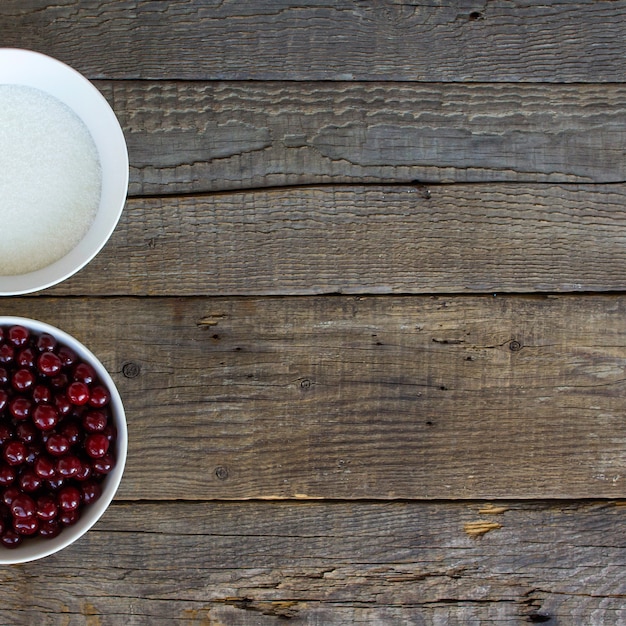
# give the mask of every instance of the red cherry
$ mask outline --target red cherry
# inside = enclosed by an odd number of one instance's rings
[[[14,347],[8,344],[4,343],[0,345],[0,363],[5,364],[9,364],[13,362],[15,353]]]
[[[7,529],[0,537],[0,541],[5,548],[9,548],[11,549],[16,548],[23,542],[23,537],[11,529]]]
[[[58,495],[57,500],[59,507],[63,512],[72,511],[78,508],[81,502],[81,493],[78,488],[70,485],[61,488]]]
[[[90,411],[83,416],[82,421],[83,428],[90,433],[102,432],[106,428],[108,421],[106,414],[101,411]]]
[[[54,398],[54,404],[58,411],[60,416],[64,416],[69,414],[72,408],[72,404],[69,400],[65,394],[57,394]]]
[[[52,352],[42,352],[37,361],[37,368],[40,373],[45,376],[52,377],[56,376],[61,371],[62,365],[62,361],[57,355]]]
[[[7,392],[3,389],[0,389],[0,412],[1,412],[5,409],[7,405],[9,400],[9,396]]]
[[[57,344],[57,340],[53,336],[48,333],[43,333],[38,337],[36,345],[39,351],[44,352],[49,351],[53,351]]]
[[[77,360],[77,356],[75,352],[70,348],[66,346],[62,346],[57,352],[58,355],[61,360],[64,367],[71,367]]]
[[[43,495],[38,498],[36,502],[36,516],[42,520],[52,520],[58,515],[58,508],[56,500],[50,495]]]
[[[15,496],[9,505],[11,513],[14,518],[19,518],[23,519],[35,516],[36,506],[33,498],[26,494],[21,493]]]
[[[89,387],[83,382],[77,381],[70,384],[67,388],[67,396],[72,404],[79,406],[81,406],[87,403],[90,396],[89,391]]]
[[[19,352],[16,358],[16,362],[20,367],[27,368],[33,368],[35,361],[35,351],[31,348],[27,347]]]
[[[12,399],[9,403],[9,410],[12,416],[17,420],[21,420],[26,419],[30,416],[31,408],[31,402],[27,399],[21,396],[17,396]]]
[[[33,535],[38,531],[39,527],[39,523],[38,519],[34,516],[26,518],[16,518],[13,524],[15,532],[21,535],[29,536]]]
[[[46,539],[50,539],[56,537],[61,532],[61,527],[59,523],[55,518],[51,520],[42,520],[40,523],[39,532],[39,536]]]
[[[26,444],[31,444],[37,440],[39,434],[32,422],[28,421],[20,421],[16,427],[16,434],[17,438]]]
[[[57,474],[64,478],[73,478],[77,476],[82,469],[82,464],[78,457],[71,455],[66,455],[59,458],[57,462]]]
[[[28,493],[32,493],[38,490],[41,486],[43,481],[33,470],[25,470],[20,476],[18,480],[18,484],[22,491]]]
[[[91,388],[90,398],[88,402],[89,406],[96,408],[102,408],[108,405],[110,400],[110,395],[107,389],[101,385],[97,385]]]
[[[34,464],[34,470],[37,475],[43,479],[49,479],[53,478],[56,474],[56,463],[49,457],[45,455],[40,455],[36,460]]]
[[[92,464],[92,469],[95,474],[104,475],[110,473],[114,467],[115,461],[113,457],[110,453],[106,453],[102,458],[93,459]]]
[[[90,504],[96,501],[101,495],[102,491],[99,483],[92,481],[87,481],[81,487],[83,503]]]
[[[52,406],[48,404],[39,404],[34,409],[32,418],[35,426],[42,431],[48,431],[53,429],[57,425],[59,418],[57,410]]]
[[[85,438],[84,449],[91,458],[98,459],[102,458],[107,454],[109,447],[109,442],[106,436],[100,433],[92,433]]]
[[[57,457],[61,456],[65,454],[69,451],[70,447],[69,441],[65,436],[58,434],[52,434],[47,440],[45,445],[48,452],[52,455]]]
[[[0,486],[6,487],[11,485],[15,481],[17,474],[15,468],[10,465],[6,464],[2,464],[0,467]]]
[[[19,347],[24,346],[27,342],[30,336],[29,330],[23,326],[19,325],[15,325],[10,328],[9,329],[7,338],[9,343],[13,344],[14,346]]]
[[[4,447],[3,454],[4,458],[9,465],[15,466],[24,463],[27,455],[27,449],[24,443],[20,441],[13,440],[6,443]]]
[[[2,497],[4,504],[10,507],[12,502],[14,498],[20,495],[20,491],[14,487],[9,487],[4,490]]]
[[[83,382],[88,385],[95,381],[96,375],[94,368],[86,362],[81,362],[76,365],[73,371],[73,380]]]
[[[43,403],[48,403],[48,404],[52,402],[52,393],[49,387],[42,384],[37,384],[33,389],[32,394],[32,398],[34,402],[38,404]]]

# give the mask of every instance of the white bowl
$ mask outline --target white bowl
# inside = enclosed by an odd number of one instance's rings
[[[112,471],[106,476],[101,484],[102,493],[99,499],[83,508],[80,519],[73,525],[64,528],[56,537],[51,539],[37,538],[26,538],[20,546],[10,549],[0,545],[0,564],[15,564],[35,560],[55,553],[76,541],[90,529],[104,513],[113,499],[121,481],[126,461],[128,440],[127,427],[124,408],[118,391],[109,373],[95,355],[76,339],[58,328],[39,321],[20,317],[0,316],[0,326],[21,325],[38,334],[45,332],[54,336],[58,341],[74,350],[81,359],[91,364],[101,382],[108,388],[111,397],[110,404],[111,411],[117,431],[117,439],[115,452],[116,463]]]
[[[129,166],[127,148],[123,133],[117,118],[106,100],[91,82],[76,71],[60,61],[36,52],[11,48],[0,48],[0,84],[20,85],[39,89],[58,99],[72,109],[87,127],[95,143],[102,171],[102,188],[100,202],[94,221],[83,239],[65,256],[49,265],[38,270],[16,276],[0,276],[0,296],[17,295],[42,290],[63,281],[81,269],[102,249],[116,227],[124,207],[128,188]]]

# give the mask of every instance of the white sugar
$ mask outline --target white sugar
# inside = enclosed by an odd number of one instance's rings
[[[44,267],[61,258],[77,245],[89,229],[99,205],[101,190],[101,168],[95,145],[87,128],[74,112],[62,102],[38,89],[15,85],[0,85],[0,275],[18,275]]]

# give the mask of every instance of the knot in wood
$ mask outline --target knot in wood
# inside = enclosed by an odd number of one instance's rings
[[[139,376],[141,369],[140,365],[136,363],[132,362],[126,362],[122,367],[122,373],[124,377],[129,378],[134,378]]]

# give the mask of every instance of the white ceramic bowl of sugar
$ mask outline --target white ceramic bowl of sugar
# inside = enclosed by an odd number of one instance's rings
[[[0,296],[18,295],[42,290],[69,278],[93,259],[108,241],[121,216],[127,196],[129,167],[126,143],[116,115],[97,88],[78,72],[60,61],[39,53],[22,49],[0,48],[0,133],[9,132],[3,148],[10,161],[12,149],[16,155],[14,172],[8,167],[0,168],[0,222],[4,222],[4,250],[0,244]],[[76,216],[78,228],[74,226],[71,205],[88,188],[91,200],[95,197],[90,216]],[[99,188],[94,192],[93,160],[83,157],[83,147],[77,144],[89,141],[99,168]],[[47,130],[46,123],[63,139],[57,152],[49,139],[55,135]],[[55,114],[56,108],[65,110],[73,120],[64,133],[64,113]],[[49,243],[62,243],[71,249],[50,249]],[[62,192],[71,196],[65,206],[61,200],[54,205]],[[53,226],[33,233],[48,218]],[[44,98],[41,102],[28,100],[30,93]],[[35,105],[45,106],[46,114],[39,116]],[[28,132],[10,132],[24,123]],[[34,122],[27,117],[32,102]],[[55,105],[48,107],[45,97]],[[20,105],[20,98],[24,98],[25,106]],[[64,156],[65,149],[73,154]]]

